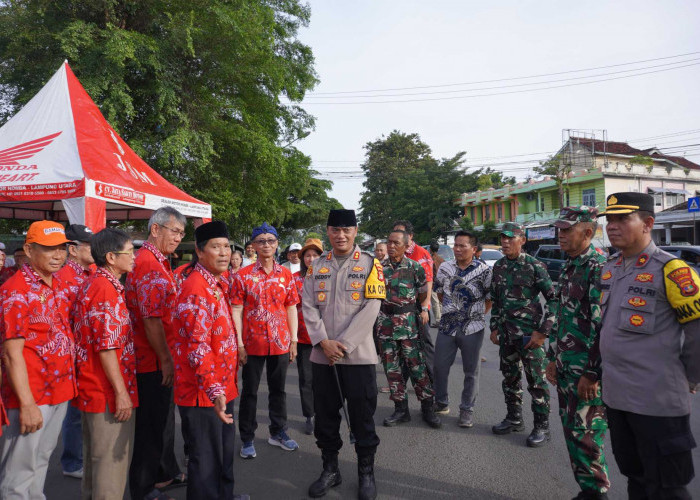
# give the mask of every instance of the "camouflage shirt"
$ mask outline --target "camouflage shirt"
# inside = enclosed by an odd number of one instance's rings
[[[397,340],[414,338],[418,335],[417,316],[417,298],[419,294],[427,291],[427,284],[425,272],[422,266],[416,262],[404,256],[397,265],[387,259],[383,268],[386,287],[386,298],[383,302],[377,321],[377,331],[379,337],[389,337]],[[396,309],[411,309],[407,311],[395,313]]]
[[[557,361],[557,369],[578,376],[584,374],[596,381],[600,374],[600,359],[589,359],[589,354],[600,332],[601,322],[601,296],[600,281],[601,271],[606,260],[590,245],[587,251],[574,258],[568,258],[562,270],[556,293],[558,300],[556,311],[556,326],[551,329],[548,354],[549,361]]]
[[[493,304],[490,323],[491,330],[497,330],[508,338],[513,339],[537,331],[548,336],[554,323],[555,297],[555,290],[546,268],[540,261],[525,253],[521,253],[516,259],[510,260],[506,256],[497,261],[494,266],[490,293]],[[543,310],[539,298],[541,292],[546,302]]]

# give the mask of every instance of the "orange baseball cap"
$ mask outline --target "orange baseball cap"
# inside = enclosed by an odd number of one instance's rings
[[[66,238],[64,227],[60,223],[46,220],[43,220],[32,223],[29,228],[26,237],[25,243],[29,244],[34,243],[44,246],[55,246],[67,243],[70,241]]]

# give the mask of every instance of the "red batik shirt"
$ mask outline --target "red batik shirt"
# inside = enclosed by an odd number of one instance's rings
[[[144,318],[161,318],[168,345],[172,352],[172,343],[174,339],[174,331],[172,323],[172,312],[177,296],[177,286],[167,258],[150,242],[145,242],[136,257],[133,271],[128,274],[125,285],[126,301],[131,317],[134,334],[134,341],[137,373],[146,373],[155,371],[160,369],[158,357],[148,341],[144,326]]]
[[[243,343],[248,354],[261,356],[272,355],[280,355],[289,352],[291,338],[287,317],[287,307],[296,305],[300,300],[290,271],[277,263],[273,263],[273,268],[269,275],[264,271],[259,260],[256,263],[239,270],[234,277],[231,289],[231,304],[236,305],[243,305]]]
[[[76,337],[76,365],[78,396],[72,404],[82,411],[91,413],[116,412],[116,400],[114,388],[107,378],[99,355],[100,351],[109,350],[115,351],[125,386],[134,406],[138,407],[138,398],[136,380],[136,365],[134,353],[133,332],[129,313],[124,298],[124,287],[113,275],[103,268],[98,268],[94,275],[88,280],[78,293],[71,315]]]
[[[74,303],[80,289],[90,275],[90,269],[85,269],[79,264],[71,259],[67,259],[66,264],[56,273],[63,282],[64,284],[63,292],[67,303],[69,317],[70,315],[70,311]]]
[[[3,342],[9,339],[24,338],[23,356],[25,360],[30,388],[37,405],[55,405],[72,399],[76,394],[73,360],[74,344],[73,337],[66,314],[67,309],[62,292],[64,285],[56,273],[52,278],[52,286],[48,285],[29,265],[25,265],[0,288],[0,335]],[[2,378],[2,396],[7,408],[19,408],[19,402],[15,394],[11,389],[7,375],[7,370],[3,370]]]
[[[305,277],[301,275],[301,272],[296,272],[293,276],[294,281],[300,301],[297,304],[298,326],[298,343],[307,344],[312,344],[306,327],[304,322],[302,308],[302,304],[301,300],[304,280]]]
[[[433,261],[429,251],[414,242],[412,242],[405,252],[406,257],[419,263],[425,271],[426,281],[429,282],[433,282]]]
[[[183,283],[186,278],[192,273],[193,267],[188,263],[179,266],[173,271],[174,281],[175,279],[177,289],[180,290]]]
[[[175,318],[176,334],[173,351],[174,364],[175,368],[174,397],[175,404],[186,406],[213,406],[213,401],[224,393],[228,403],[237,397],[238,344],[227,296],[225,292],[226,286],[201,265],[197,264],[194,270],[184,281],[175,307]]]

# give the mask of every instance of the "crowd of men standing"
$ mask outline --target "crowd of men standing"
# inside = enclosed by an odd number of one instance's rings
[[[549,442],[550,395],[547,380],[556,387],[564,434],[580,498],[605,499],[610,486],[603,440],[609,427],[614,455],[626,479],[629,498],[691,498],[686,488],[694,474],[691,451],[695,444],[689,425],[690,397],[700,383],[699,278],[690,266],[655,247],[650,235],[653,224],[653,198],[637,193],[617,193],[608,197],[604,213],[586,206],[564,208],[556,222],[562,249],[569,257],[555,286],[541,263],[524,253],[525,231],[519,224],[505,223],[499,237],[505,256],[491,268],[477,257],[479,242],[473,234],[461,230],[455,235],[454,259],[435,265],[429,253],[414,242],[411,222],[397,221],[374,257],[356,245],[357,221],[352,210],[332,210],[327,221],[328,251],[314,238],[289,247],[289,266],[277,264],[278,234],[267,222],[254,229],[245,255],[233,256],[227,226],[218,220],[196,227],[194,260],[172,271],[168,259],[184,238],[186,219],[173,208],[158,209],[148,222],[148,239],[136,254],[129,234],[108,228],[94,235],[83,226],[42,221],[31,224],[22,250],[26,257],[0,287],[0,327],[3,361],[0,415],[0,499],[42,498],[49,458],[62,431],[64,474],[82,478],[82,498],[121,498],[128,482],[132,499],[167,499],[163,487],[186,483],[188,499],[244,498],[234,494],[234,399],[239,396],[240,457],[254,460],[258,387],[265,369],[268,384],[269,444],[292,453],[299,445],[287,434],[286,369],[296,358],[306,433],[315,435],[324,468],[308,490],[309,497],[320,497],[342,482],[339,466],[341,408],[345,415],[358,459],[358,499],[377,498],[373,461],[380,442],[373,423],[377,400],[376,362],[382,361],[395,409],[383,422],[388,428],[411,420],[406,383],[412,380],[424,423],[437,430],[443,426],[439,416],[450,412],[446,381],[459,349],[464,376],[457,424],[472,428],[479,387],[480,351],[485,334],[498,346],[507,416],[491,430],[497,435],[523,431],[522,370],[532,399],[533,427],[524,443],[536,448]],[[607,261],[590,244],[600,216],[608,217],[607,235],[620,252]],[[187,472],[180,471],[174,456],[175,405],[181,415]],[[430,331],[431,298],[434,319],[439,327],[436,338]]]

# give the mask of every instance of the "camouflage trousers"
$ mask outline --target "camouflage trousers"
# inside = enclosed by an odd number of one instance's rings
[[[506,340],[501,336],[499,352],[500,358],[500,369],[504,378],[502,384],[506,405],[522,407],[522,396],[523,392],[521,381],[523,368],[526,376],[528,391],[532,398],[532,412],[549,416],[550,406],[550,398],[549,389],[545,377],[545,372],[547,361],[544,347],[529,349],[524,349],[521,341],[518,337],[512,342]]]
[[[605,407],[602,401],[599,387],[597,397],[589,401],[580,400],[577,393],[578,375],[567,373],[562,374],[558,369],[557,390],[559,405],[559,413],[562,423],[566,443],[574,476],[582,491],[607,492],[610,486],[607,465],[604,452],[604,439],[608,427]]]
[[[434,397],[434,392],[425,361],[419,338],[395,340],[384,336],[379,338],[382,362],[387,378],[391,393],[390,399],[396,402],[406,400],[406,381],[402,373],[402,365],[407,366],[409,376],[414,386],[417,398],[421,401]]]

